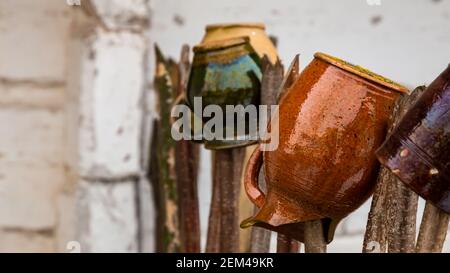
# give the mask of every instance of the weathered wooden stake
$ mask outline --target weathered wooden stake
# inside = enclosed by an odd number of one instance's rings
[[[158,47],[155,45],[156,65],[156,70],[154,84],[158,99],[159,119],[157,124],[157,144],[152,145],[155,149],[153,152],[157,154],[150,157],[156,158],[158,177],[157,175],[158,182],[152,182],[158,186],[155,189],[157,196],[157,225],[161,225],[157,239],[157,252],[179,252],[181,248],[178,203],[178,194],[176,178],[175,161],[175,148],[176,144],[174,140],[171,136],[171,108],[176,96],[176,88],[179,75],[178,66],[172,59],[165,59]]]
[[[418,200],[418,196],[395,177],[390,181],[388,185],[387,210],[387,225],[388,247],[388,253],[410,253],[415,251],[416,224],[416,220]]]
[[[178,202],[180,224],[181,252],[196,253],[200,252],[200,230],[199,207],[197,187],[198,166],[199,154],[199,145],[191,141],[182,139],[176,142],[175,151],[175,164],[179,204]],[[186,83],[189,71],[189,46],[185,45],[182,48],[179,65],[179,80],[176,93],[178,98],[184,97]],[[180,101],[177,103],[183,103]]]
[[[297,241],[285,235],[281,234],[278,233],[277,238],[277,253],[298,253],[300,249],[300,242]]]
[[[429,202],[427,202],[424,209],[423,216],[417,241],[416,252],[426,252],[441,253],[443,246],[446,236],[448,228],[450,216],[438,208],[433,205]]]
[[[207,238],[205,252],[210,253],[216,253],[220,252],[220,248],[221,222],[221,212],[220,210],[221,206],[220,180],[214,178],[219,177],[215,173],[216,169],[214,165],[212,171],[213,169],[212,193],[209,216]],[[216,153],[212,152],[212,163],[216,162],[215,158],[215,154]]]
[[[233,253],[239,252],[239,197],[241,176],[245,154],[245,147],[215,151],[215,160],[214,164],[216,177],[213,179],[217,179],[219,183],[221,198],[220,197],[221,204],[220,208],[221,214],[221,224],[222,222],[220,233],[221,240],[220,245],[220,252]]]
[[[418,196],[404,185],[399,179],[386,168],[382,167],[377,182],[377,186],[373,197],[371,209],[368,220],[363,248],[363,252],[373,252],[373,248],[379,246],[378,251],[383,252],[387,251],[392,253],[401,252],[415,252],[416,220]],[[411,105],[413,105],[425,88],[422,86],[415,89],[409,96],[405,95],[399,98],[396,103],[389,121],[389,127],[388,134],[392,131]]]
[[[326,253],[327,249],[327,245],[324,236],[323,226],[321,220],[315,220],[311,221],[304,222],[304,230],[305,236],[304,234],[305,253]]]
[[[365,253],[378,252],[385,253],[387,249],[386,212],[386,200],[388,187],[387,186],[387,181],[390,171],[386,168],[382,168],[378,177],[376,187],[373,196],[364,238],[363,248],[362,252]]]

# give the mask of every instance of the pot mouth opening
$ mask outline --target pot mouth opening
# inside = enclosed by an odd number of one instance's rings
[[[206,31],[215,30],[215,29],[224,28],[233,28],[237,27],[250,28],[254,28],[265,29],[265,25],[263,23],[255,22],[244,22],[240,23],[224,23],[210,24],[206,26]]]
[[[194,45],[193,52],[195,53],[199,53],[213,51],[224,49],[241,45],[249,43],[249,37],[245,36],[241,36],[243,37],[238,37],[234,38],[219,40],[207,42],[202,43],[195,46]]]
[[[361,66],[355,65],[351,63],[341,59],[321,52],[314,53],[314,57],[318,58],[346,71],[363,78],[389,88],[400,93],[408,93],[408,89],[402,85],[382,76],[367,69]]]

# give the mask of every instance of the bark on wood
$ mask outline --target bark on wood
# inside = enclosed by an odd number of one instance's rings
[[[263,75],[262,74],[261,91],[261,105],[265,105],[269,106],[268,111],[268,120],[271,116],[270,109],[270,105],[277,105],[277,100],[279,88],[283,79],[283,65],[279,61],[273,65],[270,62],[267,57],[264,57],[261,63]],[[270,245],[271,231],[258,227],[251,227],[251,245],[250,249],[252,253],[267,253],[270,249]],[[259,180],[260,188],[265,192],[266,185],[263,168],[260,170]],[[255,207],[254,212],[256,213],[259,209]]]
[[[315,220],[311,221],[308,221],[304,223],[304,227],[305,237],[304,236],[305,252],[308,253],[326,253],[326,249],[327,245],[324,237],[324,233],[323,229],[322,222],[321,220]]]
[[[157,155],[158,140],[159,130],[159,122],[155,119],[153,122],[153,127],[151,139],[150,152],[149,180],[153,189],[153,198],[155,207],[156,215],[155,227],[156,231],[155,233],[156,251],[161,253],[163,250],[163,225],[157,224],[163,222],[163,212],[161,207],[162,203],[158,191],[159,187],[159,171]]]
[[[245,154],[245,148],[236,148],[232,149],[218,150],[213,152],[213,188],[210,211],[206,252],[210,252],[214,253],[221,252],[227,252],[232,253],[239,252],[239,197],[241,176]]]
[[[410,253],[415,251],[416,223],[416,219],[418,200],[418,196],[395,177],[388,182],[387,212],[388,250],[389,253]]]
[[[176,180],[175,159],[175,142],[171,136],[171,118],[170,113],[172,104],[176,96],[176,88],[179,77],[178,65],[173,61],[169,59],[165,59],[160,50],[155,46],[156,60],[156,70],[154,83],[158,98],[159,110],[158,132],[156,150],[156,155],[158,170],[158,187],[156,191],[158,195],[158,201],[157,224],[162,226],[161,236],[157,251],[162,252],[179,252],[181,249],[178,207],[178,193]]]
[[[179,204],[178,202],[180,224],[181,252],[196,253],[200,252],[200,228],[199,209],[197,185],[199,150],[199,145],[191,141],[182,139],[176,142],[175,153],[175,163]],[[176,93],[177,97],[184,96],[186,80],[189,69],[189,46],[184,45],[180,56],[179,69],[180,74],[177,91]]]
[[[218,176],[215,174],[216,170],[215,166],[213,165],[213,169],[212,194],[210,207],[210,211],[208,223],[207,241],[206,245],[205,252],[210,253],[216,253],[220,252],[221,230],[222,223],[221,214],[220,207],[221,209],[220,179],[214,179]],[[212,162],[215,163],[216,161],[215,157],[215,153],[213,151],[212,156]]]
[[[433,205],[429,202],[427,202],[424,211],[417,242],[416,251],[421,253],[425,252],[429,252],[438,253],[442,252],[443,245],[445,240],[448,228],[450,216],[438,208]]]
[[[393,174],[386,168],[381,167],[381,168],[373,198],[367,225],[363,248],[363,252],[373,252],[376,247],[382,252],[388,251],[392,253],[399,252],[414,252],[415,244],[417,207],[418,197],[414,192],[410,190]],[[389,126],[388,134],[392,131],[411,105],[413,105],[425,88],[421,86],[415,89],[409,96],[405,95],[399,98],[396,103],[389,121],[388,128]]]
[[[387,182],[387,179],[390,174],[389,170],[385,168],[382,168],[378,177],[376,187],[373,196],[367,224],[364,239],[363,248],[362,252],[364,253],[379,252],[384,253],[387,249],[387,237],[386,224],[387,220],[386,213]]]
[[[239,211],[238,207],[239,203],[239,197],[241,176],[245,154],[245,147],[243,148],[239,148],[220,150],[215,151],[214,172],[215,185],[219,184],[221,197],[220,198],[221,227],[220,232],[220,252],[233,253],[239,252]]]
[[[277,253],[298,253],[300,249],[300,242],[297,241],[291,238],[290,237],[279,233],[277,236]]]

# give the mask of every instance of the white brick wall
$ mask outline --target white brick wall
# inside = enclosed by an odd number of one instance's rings
[[[79,201],[77,218],[83,223],[79,227],[81,247],[81,252],[137,252],[138,248],[137,235],[137,223],[136,219],[137,215],[136,191],[136,185],[135,181],[121,181],[117,183],[100,181],[81,181],[78,196]]]
[[[80,101],[79,132],[79,172],[81,176],[96,177],[121,177],[138,174],[141,170],[140,153],[141,130],[143,114],[141,101],[143,96],[144,80],[144,58],[146,51],[145,39],[140,34],[107,32],[99,28],[89,39],[81,57],[84,61],[82,65],[82,72]]]
[[[146,60],[148,43],[144,34],[148,24],[149,13],[147,0],[81,1],[82,6],[69,6],[64,0],[4,0],[0,4],[0,151],[0,251],[67,251],[67,242],[80,240],[82,251],[138,251],[138,221],[137,182],[142,175],[143,109],[144,89],[146,85]]]
[[[141,233],[139,233],[141,223],[138,213],[141,205],[138,201],[138,184],[144,172],[142,154],[146,152],[143,147],[145,87],[147,79],[146,60],[148,43],[144,34],[148,26],[147,1],[128,0],[126,1],[90,1],[91,5],[82,6],[86,13],[79,13],[72,31],[70,53],[70,65],[69,98],[67,108],[68,138],[71,148],[67,156],[71,173],[77,187],[75,206],[77,212],[75,224],[82,252],[135,252],[140,250]]]
[[[38,1],[22,0],[2,0],[0,3],[0,10],[1,14],[0,25],[1,36],[0,47],[0,77],[5,78],[19,80],[24,80],[29,79],[34,81],[47,82],[64,82],[66,70],[66,51],[69,33],[68,28],[71,18],[70,13],[70,9],[64,1],[58,0],[42,0]]]
[[[0,251],[57,251],[57,244],[55,235],[58,223],[57,200],[66,183],[66,167],[64,161],[65,138],[64,105],[66,70],[66,53],[71,17],[69,8],[63,1],[55,0],[32,1],[28,0],[6,0],[0,2],[0,122],[0,198]]]

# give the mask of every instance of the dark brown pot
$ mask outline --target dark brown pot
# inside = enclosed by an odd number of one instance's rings
[[[450,64],[446,70],[439,75],[424,92],[419,99],[404,116],[381,148],[376,152],[381,163],[387,167],[408,186],[423,198],[430,201],[445,212],[450,214]]]
[[[258,148],[247,165],[245,184],[248,196],[261,209],[256,215],[242,222],[241,227],[256,225],[284,233],[302,242],[303,236],[300,222],[322,219],[325,225],[326,238],[328,242],[332,240],[337,223],[344,217],[362,205],[372,193],[379,166],[375,156],[375,151],[385,139],[387,120],[395,100],[406,88],[367,70],[322,53],[316,53],[315,58],[302,72],[280,101],[278,114],[274,115],[271,125],[278,123],[279,133],[279,145],[277,150],[261,152]],[[257,174],[263,161],[268,190],[267,197],[258,187]]]

